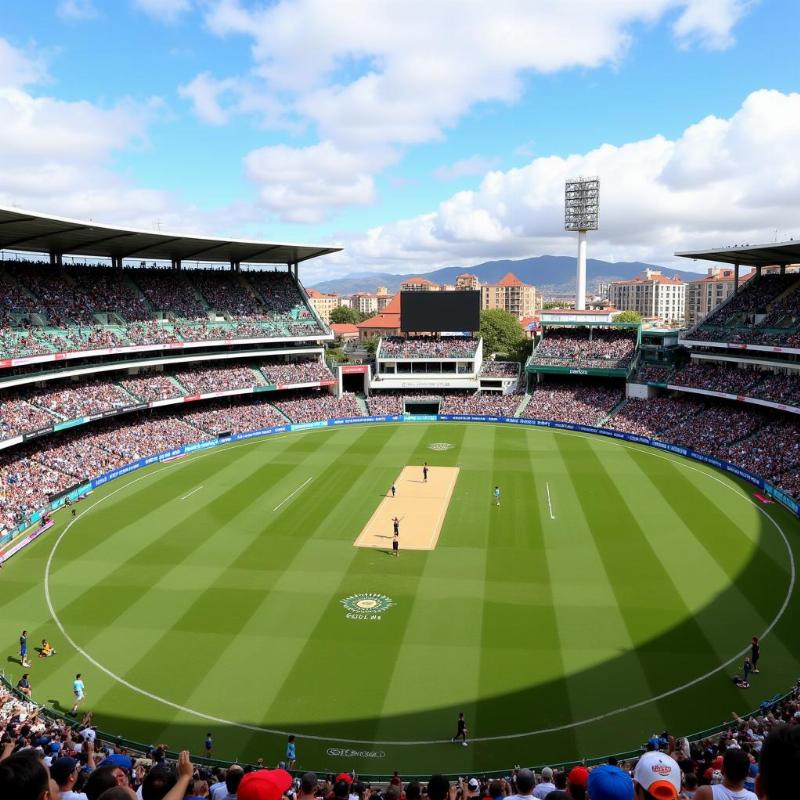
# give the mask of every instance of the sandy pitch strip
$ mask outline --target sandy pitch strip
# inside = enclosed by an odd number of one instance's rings
[[[411,465],[404,468],[395,482],[397,493],[393,499],[389,490],[381,502],[355,541],[354,546],[391,550],[393,535],[392,518],[396,516],[400,519],[399,550],[431,550],[435,548],[459,472],[459,467],[429,467],[428,482],[423,483],[422,465],[416,466]]]

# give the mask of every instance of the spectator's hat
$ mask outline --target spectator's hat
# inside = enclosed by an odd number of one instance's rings
[[[335,776],[335,782],[342,781],[346,782],[349,785],[351,785],[353,781],[353,777],[347,773],[341,773]]]
[[[69,777],[76,769],[78,765],[78,761],[70,757],[63,757],[54,760],[50,767],[50,776],[60,785],[66,783]]]
[[[567,778],[568,783],[585,788],[587,785],[589,773],[587,768],[582,766],[577,766],[570,771]]]
[[[478,791],[480,787],[479,781],[474,777],[469,779],[468,784],[468,788],[472,791]]]
[[[588,790],[592,800],[633,800],[634,793],[633,784],[630,776],[617,767],[609,765],[602,765],[592,769],[588,777]]]
[[[287,771],[279,769],[273,770],[258,770],[244,774],[237,791],[237,800],[280,800],[281,796],[292,786],[292,777]]]
[[[673,800],[678,797],[681,787],[681,772],[677,762],[669,756],[660,752],[655,751],[643,754],[636,766],[633,777],[638,784],[658,800]]]

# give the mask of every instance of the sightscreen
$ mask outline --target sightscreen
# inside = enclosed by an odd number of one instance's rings
[[[480,291],[401,291],[401,331],[406,332],[474,332],[480,328]]]

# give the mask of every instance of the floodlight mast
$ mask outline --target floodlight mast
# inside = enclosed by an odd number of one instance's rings
[[[586,262],[587,244],[586,235],[588,230],[597,230],[599,218],[599,177],[578,177],[565,180],[565,230],[578,232],[578,248],[575,310],[585,310],[586,300]]]

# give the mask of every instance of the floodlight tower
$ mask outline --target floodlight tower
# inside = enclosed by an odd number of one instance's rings
[[[579,177],[577,178],[568,178],[565,183],[565,230],[578,232],[577,284],[575,306],[576,310],[584,310],[586,297],[586,272],[587,230],[598,230],[599,208],[599,177]]]

